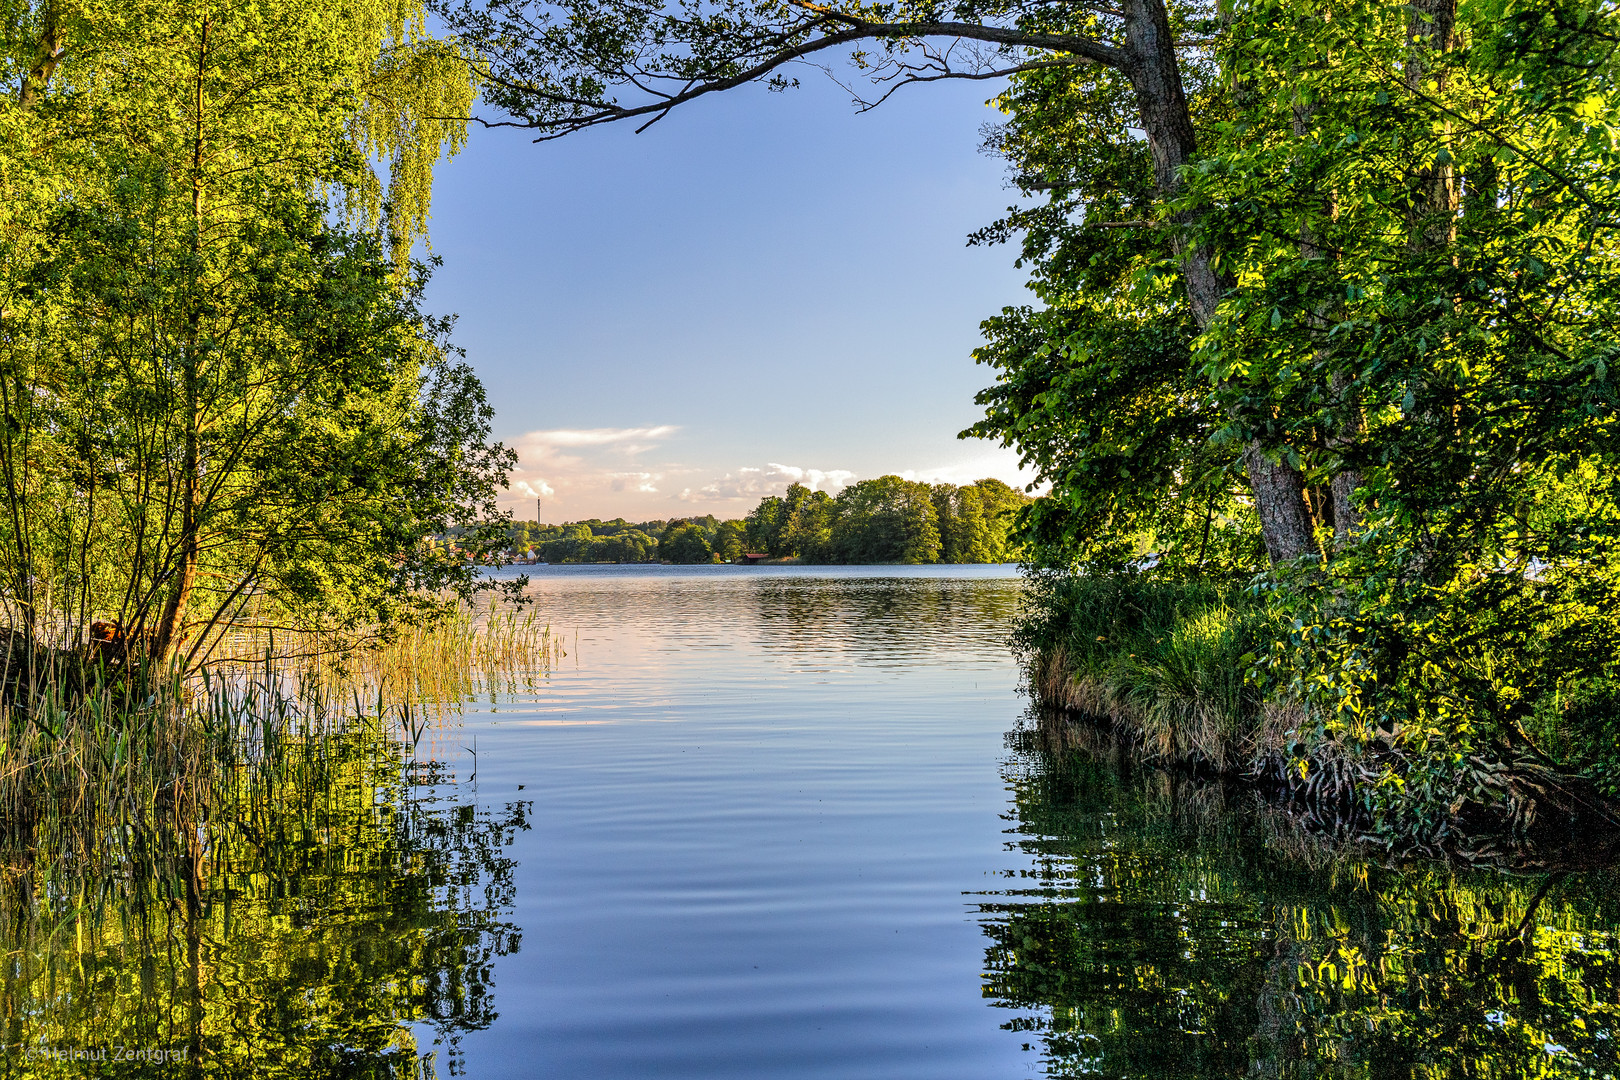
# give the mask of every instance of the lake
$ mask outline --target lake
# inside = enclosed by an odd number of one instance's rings
[[[524,928],[521,952],[495,965],[499,1022],[463,1043],[470,1077],[983,1077],[1025,1068],[1028,1056],[981,994],[985,946],[974,895],[997,888],[1008,863],[1004,737],[1024,708],[1006,639],[1020,584],[1012,568],[532,567],[538,609],[564,636],[565,659],[547,681],[468,714],[463,738],[476,741],[480,799],[529,799],[531,828],[515,840],[515,921]]]
[[[1102,740],[1059,743],[1025,698],[1006,642],[1021,584],[1010,567],[528,567],[536,608],[568,652],[553,669],[499,677],[410,748],[371,734],[321,762],[316,778],[275,788],[292,809],[212,826],[205,875],[160,874],[136,891],[89,881],[30,893],[8,877],[7,1049],[18,1075],[411,1076],[425,1056],[441,1076],[578,1078],[1397,1077],[1614,1076],[1620,895],[1611,873],[1507,875],[1422,864],[1388,866],[1324,846],[1240,791],[1131,767]],[[116,1044],[172,1055],[128,1064],[70,1057]]]

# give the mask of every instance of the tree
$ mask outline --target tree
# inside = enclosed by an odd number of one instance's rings
[[[1356,744],[1396,730],[1436,791],[1470,784],[1471,757],[1542,754],[1572,741],[1571,717],[1554,718],[1581,686],[1617,675],[1620,513],[1620,399],[1610,372],[1620,320],[1620,279],[1611,224],[1620,205],[1620,164],[1611,119],[1620,112],[1620,74],[1614,51],[1620,16],[1594,4],[1535,6],[1482,0],[1398,10],[1348,8],[1331,20],[1256,4],[1254,41],[1264,32],[1273,49],[1247,48],[1228,66],[1254,86],[1243,131],[1190,177],[1190,195],[1211,207],[1203,220],[1243,281],[1212,326],[1200,358],[1242,417],[1266,416],[1297,449],[1309,478],[1354,472],[1358,488],[1345,508],[1338,485],[1318,484],[1338,531],[1323,529],[1326,574],[1292,578],[1279,595],[1301,619],[1273,671],[1282,686],[1309,701],[1329,735]],[[1285,56],[1291,82],[1277,84]],[[1360,541],[1343,545],[1346,523]]]
[[[719,523],[715,530],[713,545],[715,554],[724,562],[735,562],[745,555],[747,538],[744,523],[736,520],[728,520]]]
[[[998,480],[987,478],[956,490],[951,528],[953,553],[947,561],[970,563],[999,563],[1013,561],[1019,548],[1010,540],[1015,528],[1014,519],[1020,510],[1030,504],[1031,499]]]
[[[423,32],[421,7],[361,2],[337,12],[300,0],[181,9],[155,3],[22,5],[9,25],[8,55],[22,57],[18,100],[1,104],[0,403],[8,421],[0,438],[0,587],[20,624],[76,642],[91,618],[114,617],[163,661],[200,664],[227,629],[286,625],[349,632],[435,606],[430,593],[473,588],[476,572],[463,556],[429,549],[426,537],[459,526],[461,552],[476,554],[501,546],[492,493],[504,481],[511,455],[488,441],[491,411],[475,378],[443,340],[449,324],[424,315],[418,302],[425,271],[408,260],[426,217],[432,162],[461,141],[464,124],[440,119],[472,99],[464,62]],[[388,183],[370,169],[368,154],[391,161]]]
[[[530,128],[541,140],[621,119],[650,125],[683,103],[756,80],[787,86],[783,66],[832,50],[854,50],[855,64],[874,78],[880,101],[899,84],[957,78],[983,79],[1015,74],[1067,78],[1099,71],[1116,101],[1127,94],[1146,141],[1154,202],[1150,217],[1129,223],[1092,219],[1093,225],[1161,225],[1185,296],[1188,316],[1199,332],[1209,325],[1228,282],[1217,269],[1218,252],[1198,242],[1191,229],[1198,211],[1180,200],[1183,170],[1198,155],[1198,136],[1183,82],[1208,56],[1222,24],[1200,8],[1169,10],[1163,0],[1129,0],[1119,5],[1014,3],[962,0],[947,7],[913,1],[876,8],[864,5],[713,0],[672,8],[642,0],[621,0],[608,6],[576,0],[441,0],[435,10],[481,51],[485,99],[511,118],[490,123]],[[1290,561],[1312,548],[1303,478],[1287,450],[1258,425],[1240,455],[1270,558]]]
[[[713,550],[706,531],[702,525],[694,522],[686,522],[674,526],[667,531],[660,541],[658,551],[660,560],[680,564],[710,563],[713,558]]]
[[[940,561],[950,563],[1001,563],[1015,560],[1018,547],[1009,539],[1015,528],[1014,517],[1032,500],[998,480],[988,478],[963,487],[949,484],[935,484],[932,489],[935,517],[941,540]]]
[[[834,561],[846,563],[930,563],[939,561],[941,547],[930,487],[892,475],[851,484],[836,496],[837,516],[830,533],[828,548]]]
[[[1203,546],[1199,526],[1233,500],[1230,474],[1242,472],[1241,441],[1213,442],[1223,419],[1191,357],[1196,322],[1166,269],[1175,256],[1165,230],[1151,227],[1159,199],[1149,149],[1129,135],[1134,103],[1128,85],[1108,71],[1061,69],[1020,76],[999,100],[1008,118],[988,144],[1007,158],[1024,192],[1045,201],[1010,213],[972,238],[976,244],[1018,240],[1037,305],[1006,309],[983,324],[986,342],[974,356],[997,371],[996,383],[977,395],[987,414],[970,433],[1011,444],[1053,490],[1033,507],[1025,523],[1037,560],[1062,565],[1072,560],[1116,562],[1137,558],[1150,535],[1157,550],[1194,559]],[[1213,93],[1207,81],[1195,87],[1195,101]]]
[[[796,502],[788,521],[784,543],[787,550],[808,562],[824,562],[828,560],[831,547],[833,527],[838,518],[839,508],[832,497],[823,491],[805,492],[801,498],[793,501],[790,488],[790,502]]]
[[[752,551],[767,553],[773,557],[780,557],[787,553],[785,545],[788,516],[783,498],[771,496],[764,499],[746,518],[744,523],[747,542]]]
[[[1367,795],[1380,816],[1448,828],[1457,799],[1474,797],[1477,763],[1530,758],[1612,769],[1620,575],[1616,568],[1615,391],[1609,372],[1620,299],[1608,226],[1620,201],[1620,160],[1613,149],[1615,14],[1590,5],[1522,6],[1487,1],[1397,8],[1254,3],[1231,13],[1217,55],[1228,87],[1224,126],[1211,129],[1177,199],[1234,283],[1198,334],[1163,284],[1164,241],[1152,229],[1089,230],[1093,206],[1130,219],[1146,188],[1146,165],[1131,147],[1073,139],[1109,88],[1082,75],[1042,72],[1019,76],[1005,100],[1013,116],[999,141],[1031,181],[1055,184],[1047,205],[1009,215],[985,239],[1022,234],[1044,309],[1010,310],[991,323],[985,358],[1001,369],[982,431],[1014,440],[1054,483],[1054,497],[1031,512],[1032,533],[1052,559],[1122,560],[1150,546],[1168,565],[1254,567],[1242,541],[1253,533],[1230,482],[1244,446],[1257,436],[1298,464],[1313,536],[1310,557],[1268,576],[1265,596],[1285,608],[1296,628],[1259,666],[1274,695],[1306,703],[1301,745],[1371,753],[1386,783]]]

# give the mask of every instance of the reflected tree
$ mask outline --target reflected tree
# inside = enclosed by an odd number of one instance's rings
[[[273,767],[245,766],[236,799],[217,804],[205,822],[177,819],[161,829],[113,828],[107,845],[90,857],[54,858],[44,852],[8,866],[0,906],[8,960],[0,998],[5,1017],[4,1051],[10,1075],[65,1076],[334,1077],[424,1078],[458,1071],[459,1038],[494,1022],[493,963],[519,948],[519,932],[505,916],[515,902],[508,846],[526,823],[527,804],[511,804],[497,812],[432,796],[436,788],[407,784],[404,746],[358,730],[291,748]],[[92,1065],[70,1059],[74,1051],[95,1055]]]
[[[1351,850],[1323,848],[1228,791],[1154,771],[1125,771],[1102,756],[1073,749],[1053,754],[1028,731],[1015,736],[1010,772],[1019,847],[1033,859],[1022,880],[981,906],[987,937],[985,996],[1017,1014],[1003,1026],[1026,1035],[1049,1075],[1127,1077],[1495,1077],[1611,1075],[1620,1063],[1614,1046],[1620,999],[1614,968],[1620,925],[1612,872],[1510,876],[1465,867],[1380,865]]]

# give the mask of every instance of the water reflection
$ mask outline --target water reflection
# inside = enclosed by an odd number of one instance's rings
[[[811,655],[922,666],[938,662],[941,653],[988,652],[1005,664],[1007,638],[1020,593],[1011,567],[958,568],[959,577],[924,574],[895,576],[900,570],[939,571],[939,567],[885,568],[885,575],[862,576],[856,568],[741,568],[716,566],[695,570],[665,567],[632,568],[530,567],[530,593],[542,618],[567,635],[577,630],[589,637],[605,636],[621,647],[632,642],[638,652],[650,642],[661,642],[666,648],[743,646],[782,656]]]
[[[1003,647],[1019,596],[1005,581],[946,580],[856,580],[817,582],[757,582],[746,598],[755,622],[757,638],[767,647],[793,651],[834,647],[849,650],[857,660],[915,662],[932,659],[927,653],[942,646],[959,649],[968,644]]]
[[[1131,770],[1105,752],[1071,747],[1056,752],[1032,725],[1009,736],[1014,846],[1029,857],[1029,867],[979,906],[987,936],[984,996],[1014,1014],[1002,1027],[1023,1033],[1048,1075],[1126,1077],[1609,1077],[1619,1071],[1616,963],[1620,905],[1615,874],[1513,876],[1432,866],[1392,867],[1323,849],[1237,794],[1154,771]]]
[[[518,929],[505,918],[513,906],[512,860],[505,854],[516,833],[527,828],[525,803],[491,813],[459,797],[429,765],[411,768],[404,745],[374,731],[357,730],[323,741],[268,768],[246,768],[236,795],[204,822],[174,821],[161,830],[103,829],[98,844],[69,856],[42,850],[7,867],[0,885],[0,927],[7,959],[1,995],[7,1076],[424,1077],[457,1072],[459,1039],[495,1020],[491,964],[519,947]]]

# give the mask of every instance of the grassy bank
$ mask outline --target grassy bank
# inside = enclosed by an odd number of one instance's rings
[[[1379,717],[1352,724],[1290,691],[1298,684],[1263,677],[1271,660],[1296,646],[1301,629],[1243,581],[1133,574],[1095,575],[1037,573],[1014,638],[1039,703],[1066,711],[1075,721],[1107,727],[1148,762],[1245,779],[1260,785],[1331,833],[1403,847],[1500,854],[1502,843],[1577,846],[1620,833],[1615,779],[1620,773],[1613,684],[1557,687],[1512,715],[1484,715],[1469,726],[1466,741]],[[1486,653],[1457,678],[1475,677],[1474,669],[1511,671],[1511,665]],[[1396,683],[1388,694],[1392,700],[1422,692]]]
[[[1130,575],[1103,576],[1045,575],[1036,578],[1014,643],[1030,665],[1033,686],[1041,702],[1107,721],[1153,761],[1185,764],[1222,773],[1240,771],[1263,752],[1275,748],[1297,719],[1294,710],[1265,701],[1245,676],[1255,652],[1265,649],[1280,628],[1278,620],[1247,595],[1238,581],[1152,579]]]

